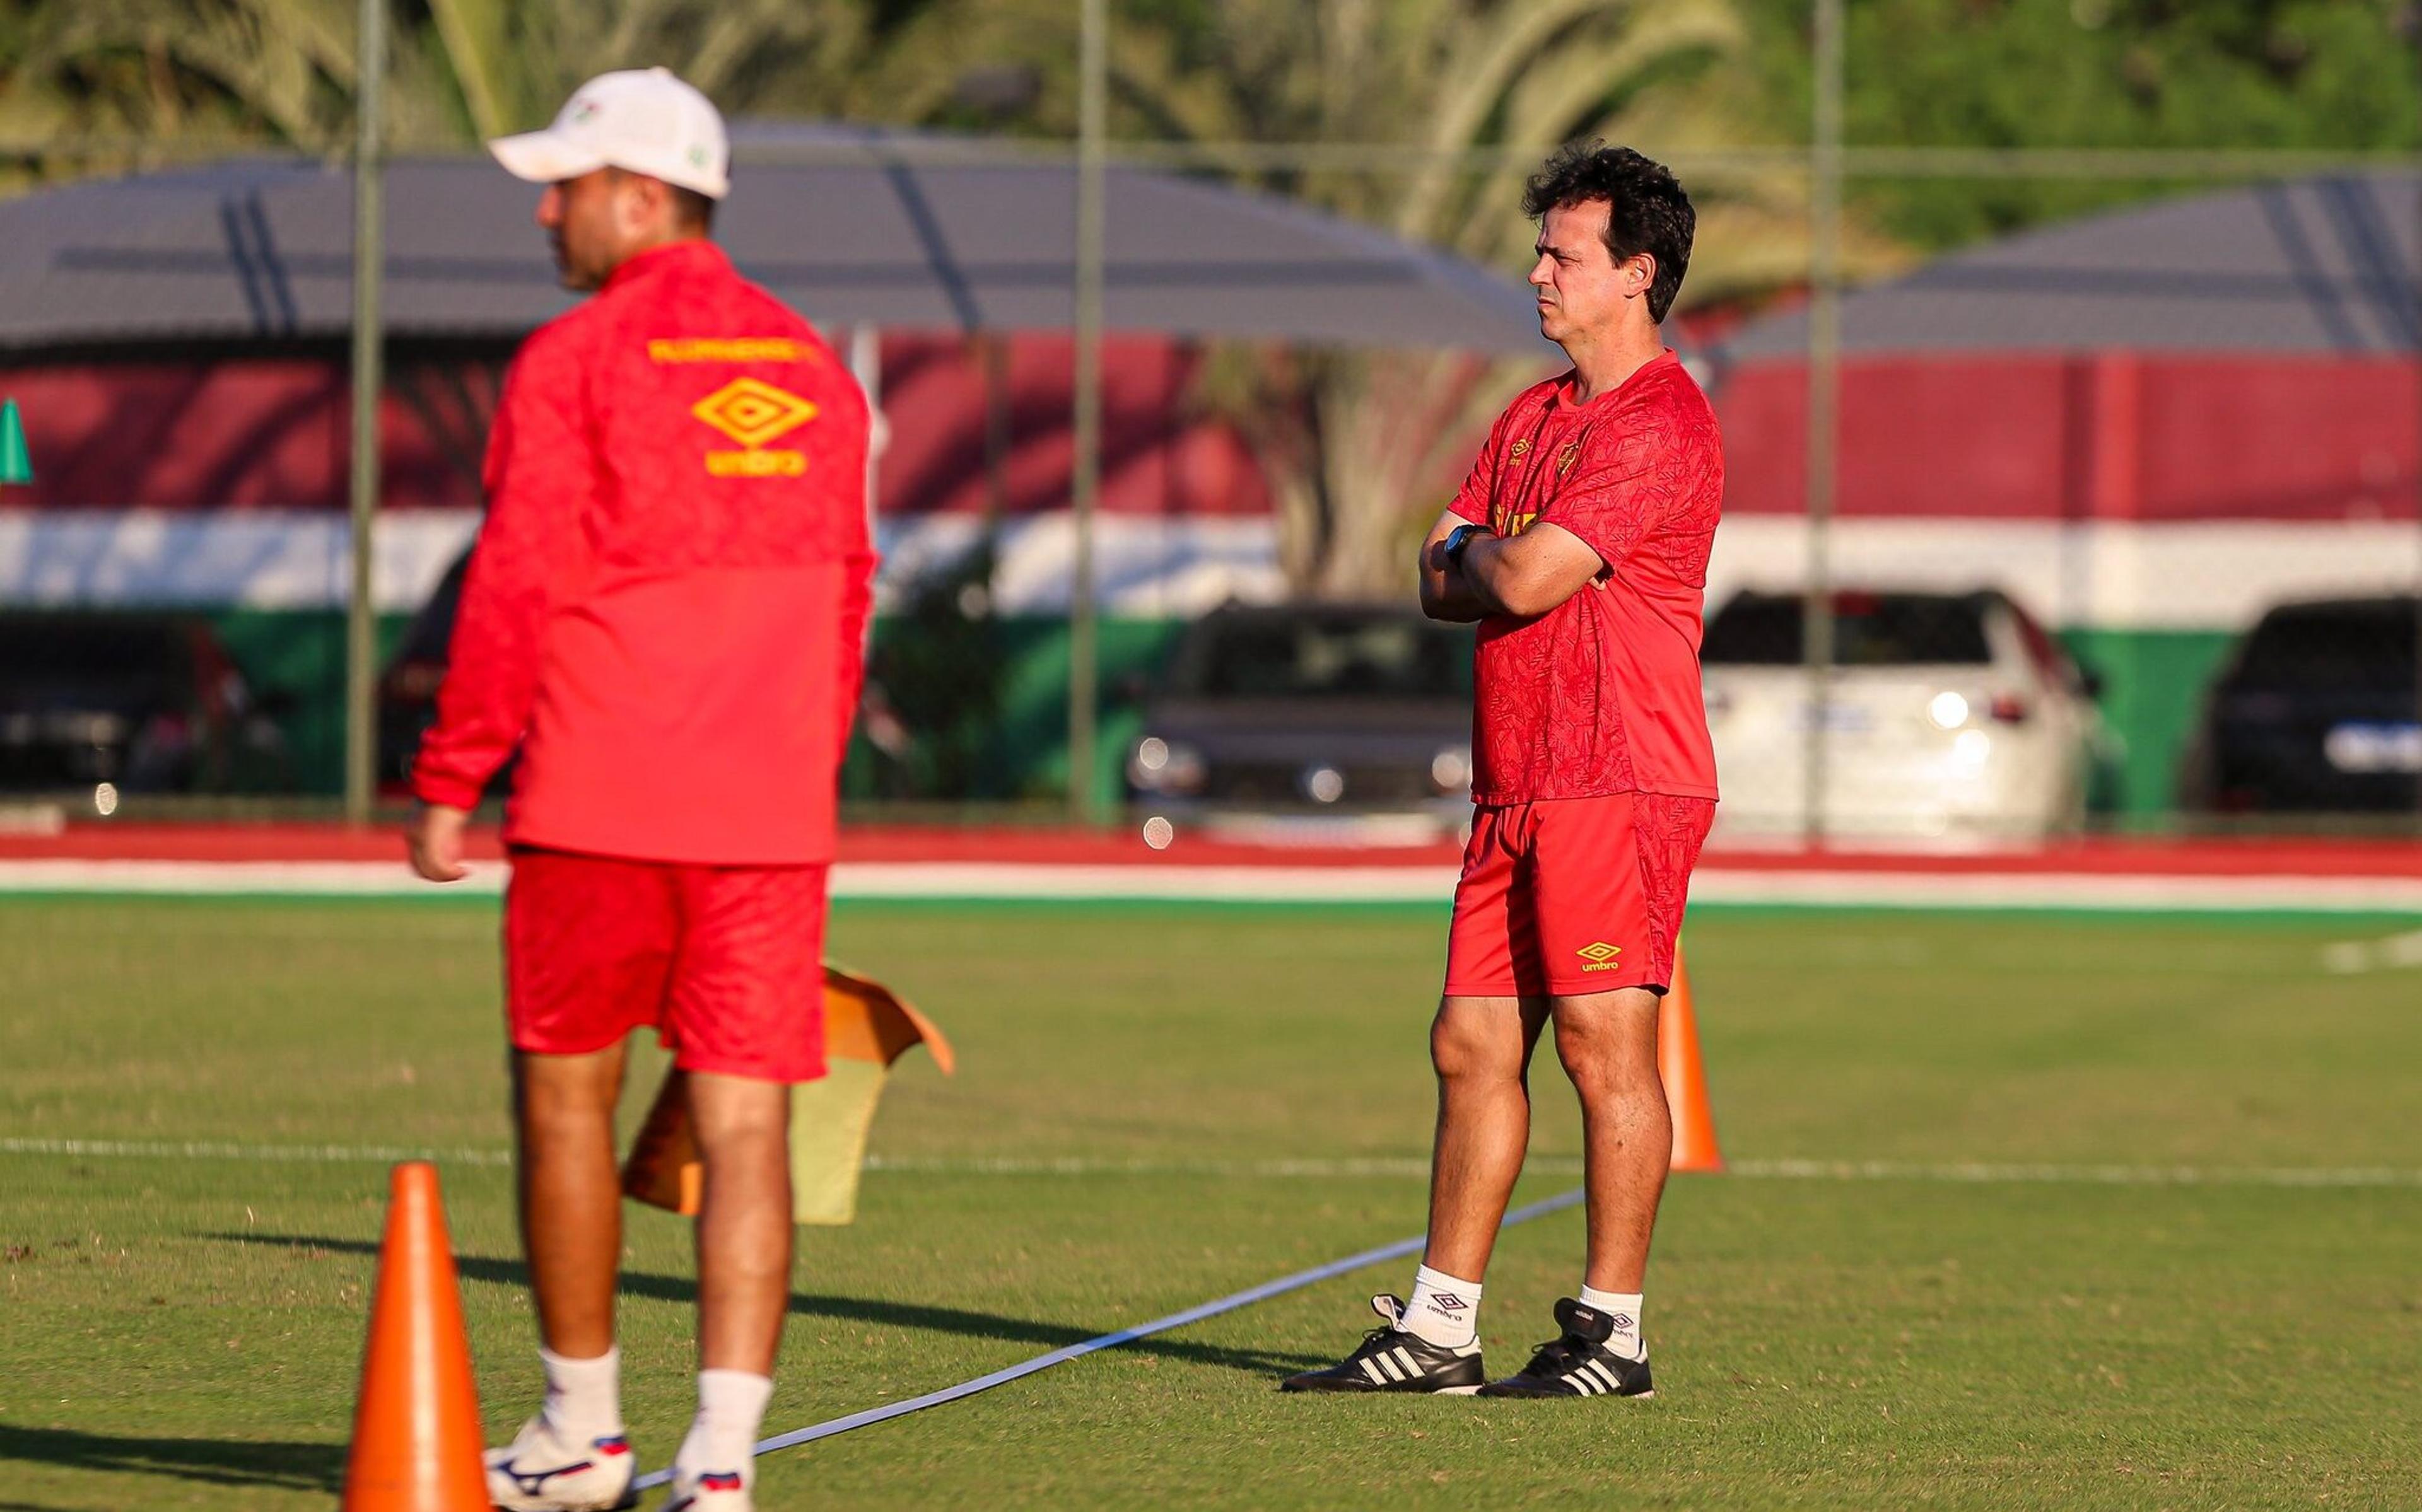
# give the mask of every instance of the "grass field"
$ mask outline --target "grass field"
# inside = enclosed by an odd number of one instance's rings
[[[1200,1506],[2188,1507],[2422,1507],[2422,1021],[2414,973],[2323,975],[2320,947],[2397,923],[1707,912],[1689,940],[1721,1134],[1736,1161],[1886,1161],[1879,1175],[1688,1177],[1670,1189],[1646,1311],[1660,1395],[1645,1404],[1281,1397],[1276,1375],[1341,1353],[1368,1320],[1363,1296],[1409,1283],[1409,1264],[1385,1266],[763,1463],[762,1506]],[[0,1509],[325,1508],[338,1482],[385,1177],[375,1161],[57,1154],[40,1140],[503,1149],[492,905],[23,900],[0,903]],[[899,1399],[1420,1229],[1429,1108],[1423,1037],[1443,920],[1438,910],[896,905],[841,908],[832,950],[927,1007],[960,1048],[955,1081],[913,1056],[887,1100],[856,1226],[803,1231],[786,1361],[768,1431]],[[490,1429],[506,1433],[532,1405],[535,1368],[503,1166],[456,1158],[444,1170]],[[690,1270],[685,1224],[634,1209],[625,1295],[626,1406],[646,1463],[663,1462],[687,1417]],[[1482,1326],[1493,1366],[1515,1367],[1578,1278],[1581,1218],[1568,1211],[1513,1231],[1501,1247]],[[1567,1089],[1542,1061],[1532,1198],[1572,1186],[1578,1133]],[[2059,1171],[1942,1171],[1956,1163],[2180,1167],[2211,1180],[2116,1182]],[[1017,1167],[1062,1157],[1098,1164],[1046,1175]]]

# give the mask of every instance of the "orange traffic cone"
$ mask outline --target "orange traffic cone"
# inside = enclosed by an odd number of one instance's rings
[[[1660,1001],[1658,1031],[1659,1071],[1672,1116],[1674,1141],[1670,1169],[1678,1173],[1715,1173],[1723,1170],[1708,1098],[1687,974],[1677,944],[1673,984]]]
[[[423,1161],[395,1165],[343,1498],[342,1512],[488,1512],[480,1417],[435,1166]]]

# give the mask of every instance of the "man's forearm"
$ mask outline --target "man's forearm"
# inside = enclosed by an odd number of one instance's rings
[[[1476,609],[1473,617],[1517,613],[1506,605],[1502,593],[1505,579],[1509,576],[1503,557],[1512,538],[1485,534],[1472,537],[1454,563],[1449,564],[1463,598]]]
[[[1447,622],[1461,623],[1474,622],[1494,612],[1474,591],[1457,565],[1449,562],[1440,571],[1424,573],[1421,607],[1427,617]]]
[[[1421,608],[1427,617],[1446,622],[1468,623],[1479,620],[1495,611],[1475,590],[1456,558],[1447,555],[1445,543],[1464,527],[1461,522],[1450,522],[1451,519],[1440,522],[1442,532],[1424,543],[1419,565]],[[1478,531],[1467,538],[1466,549],[1488,538],[1485,531]]]

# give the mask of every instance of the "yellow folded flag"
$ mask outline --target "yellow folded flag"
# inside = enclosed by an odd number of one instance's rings
[[[946,1076],[954,1070],[952,1048],[935,1024],[882,985],[827,964],[825,969],[825,1032],[827,1075],[820,1080],[793,1086],[790,1146],[794,1218],[799,1224],[845,1224],[852,1222],[867,1139],[890,1064],[908,1049],[924,1043]],[[622,1189],[627,1196],[685,1215],[699,1211],[703,1174],[688,1115],[684,1072],[675,1067],[668,1072],[623,1167]]]

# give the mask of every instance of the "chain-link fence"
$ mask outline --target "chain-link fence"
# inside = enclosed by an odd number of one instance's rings
[[[1676,327],[1725,428],[1731,486],[1708,590],[1706,682],[1731,837],[1752,841],[2025,839],[2094,829],[2412,827],[2422,805],[2422,193],[2397,155],[2249,151],[2031,151],[1843,146],[1839,9],[1819,4],[1812,144],[1662,152],[1706,206],[1701,257],[1718,285]],[[1487,418],[1536,365],[1113,333],[1090,381],[1067,333],[896,331],[877,364],[894,438],[878,479],[888,572],[848,791],[860,803],[1053,805],[1074,791],[1080,813],[1449,816],[1469,767],[1459,638],[1417,633],[1404,588],[1391,609],[1258,609],[1370,595],[1409,554]],[[504,345],[402,340],[385,357],[378,546],[355,617],[342,347],[291,338],[240,351],[159,343],[113,350],[100,311],[89,340],[47,339],[0,353],[0,392],[21,400],[36,480],[0,494],[0,788],[91,811],[181,794],[331,799],[366,745],[373,791],[392,798],[442,672],[452,595],[478,509],[472,471]],[[1090,162],[1278,190],[1397,225],[1408,195],[1458,225],[1485,210],[1507,222],[1532,148],[1098,139]],[[1909,182],[2100,185],[2109,203],[2011,235],[1879,258],[1862,195]],[[289,259],[230,195],[224,227],[241,299],[275,314],[297,279],[338,276]],[[894,167],[1086,159],[1066,143],[895,138],[881,148]],[[1793,207],[1801,261],[1760,288],[1722,268],[1778,202]],[[862,143],[791,140],[755,161],[811,162],[868,150]],[[61,180],[76,143],[0,144]],[[1287,690],[1203,672],[1239,656]],[[1077,264],[1121,234],[1115,197]],[[1502,262],[1495,242],[1456,232],[1468,254]]]

